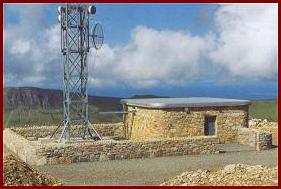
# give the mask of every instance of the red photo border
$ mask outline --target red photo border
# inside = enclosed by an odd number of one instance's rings
[[[220,0],[97,0],[93,1],[73,0],[64,0],[60,1],[56,0],[34,0],[36,1],[28,0],[3,0],[1,4],[0,10],[2,15],[1,23],[2,27],[1,34],[2,49],[1,54],[2,66],[0,67],[2,75],[1,88],[2,92],[1,94],[1,98],[0,102],[2,107],[1,119],[2,123],[3,123],[3,89],[4,85],[3,81],[4,75],[3,69],[4,65],[3,54],[4,47],[3,38],[3,32],[4,28],[3,21],[4,17],[3,8],[3,3],[66,3],[70,2],[93,3],[277,3],[276,5],[279,9],[279,5],[277,0]],[[158,188],[162,186],[82,186],[89,188],[113,188],[111,187],[118,188],[129,188],[133,187],[148,188]],[[3,182],[4,175],[3,174],[3,156],[1,156],[1,163],[0,170],[2,173],[2,178],[0,179],[1,183],[0,182],[0,187],[4,187]],[[279,58],[278,60],[278,101],[279,101],[280,88],[279,81],[280,68],[279,65]],[[3,155],[3,132],[0,132],[1,139],[1,151]],[[279,28],[280,22],[279,24],[280,16],[278,11],[278,32],[280,27]],[[42,188],[48,188],[52,186],[34,186]],[[65,188],[75,187],[73,186],[59,186]],[[170,186],[173,188],[182,188],[179,186]],[[278,121],[280,117],[281,117],[279,111],[278,112]],[[279,110],[281,106],[278,102],[278,110]],[[278,155],[280,158],[280,150],[278,150]],[[195,186],[195,188],[200,188],[203,186]],[[205,186],[211,188],[215,186]],[[259,188],[264,186],[254,186]],[[18,188],[18,185],[13,187]],[[278,174],[281,173],[279,169]],[[278,45],[279,43],[279,37],[278,39]],[[279,135],[278,140],[281,136]],[[23,185],[19,187],[24,187]],[[77,188],[81,186],[76,186]],[[272,188],[277,188],[276,186]],[[2,126],[1,124],[3,130],[3,124]],[[237,187],[239,186],[235,186],[235,188]],[[279,55],[279,48],[278,53]],[[279,158],[278,161],[279,164]]]

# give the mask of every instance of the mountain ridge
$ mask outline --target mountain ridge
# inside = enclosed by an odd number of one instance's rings
[[[33,108],[37,108],[39,107],[44,109],[57,108],[63,106],[63,91],[56,89],[46,89],[34,87],[5,87],[3,91],[4,91],[4,109],[7,110],[15,109],[20,107]],[[111,107],[114,109],[121,106],[120,103],[121,98],[115,97],[111,97],[95,96],[89,95],[88,100],[90,105],[94,105],[98,107],[102,107],[106,109]]]
[[[35,87],[6,87],[3,89],[4,93],[4,110],[11,110],[22,107],[30,109],[35,108],[50,109],[55,108],[59,108],[63,107],[63,91],[56,89],[47,89]],[[120,102],[122,98],[118,97],[103,96],[99,96],[89,95],[88,98],[89,105],[97,106],[101,110],[119,110],[123,108]],[[163,96],[149,95],[135,95],[131,97],[126,98],[158,98]]]

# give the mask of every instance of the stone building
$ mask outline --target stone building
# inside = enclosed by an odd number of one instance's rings
[[[129,113],[124,114],[125,134],[126,139],[137,141],[152,139],[159,139],[181,137],[206,136],[218,136],[220,143],[233,143],[237,142],[238,130],[240,128],[248,128],[248,113],[250,101],[244,100],[213,98],[193,97],[195,98],[162,98],[140,99],[125,99],[121,100],[124,111]]]

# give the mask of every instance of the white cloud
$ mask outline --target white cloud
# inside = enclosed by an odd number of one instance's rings
[[[10,53],[13,54],[19,54],[21,55],[29,52],[31,47],[30,41],[26,41],[19,39],[21,40],[15,41],[16,42],[12,44],[12,45]]]
[[[236,77],[240,78],[242,77],[260,79],[275,79],[277,76],[277,5],[269,4],[249,4],[245,5],[237,4],[232,5],[225,5],[218,9],[216,13],[215,20],[218,32],[217,47],[214,51],[209,54],[214,63],[224,66],[228,70],[232,77]]]
[[[216,31],[207,31],[205,36],[196,36],[186,31],[164,30],[158,30],[144,26],[138,26],[133,29],[129,42],[122,46],[111,46],[106,44],[98,52],[91,50],[89,57],[89,87],[101,87],[125,85],[141,88],[151,88],[160,84],[173,85],[180,85],[199,80],[210,80],[219,81],[236,78],[276,79],[277,75],[277,9],[275,5],[263,5],[257,4],[253,5],[227,4],[219,7],[215,15]],[[4,31],[5,73],[5,85],[55,87],[62,86],[62,71],[63,66],[60,60],[60,29],[58,24],[47,27],[43,24],[45,20],[44,13],[44,5],[36,5],[36,9],[29,5],[15,7],[13,11],[17,12],[20,24],[7,26]]]
[[[18,6],[14,5],[9,7],[11,12],[17,15],[18,20],[18,24],[7,24],[7,26],[4,30],[4,64],[5,74],[4,72],[5,85],[20,86],[39,86],[43,87],[50,86],[58,86],[58,82],[61,82],[61,77],[58,76],[62,70],[62,66],[60,60],[60,54],[59,50],[60,46],[60,33],[58,24],[46,28],[44,25],[45,20],[44,15],[45,5],[22,5]]]
[[[22,39],[20,35],[15,38],[15,43],[8,44],[6,45],[12,47],[6,51],[6,57],[4,61],[5,67],[5,71],[4,76],[6,79],[5,81],[7,85],[20,86],[42,86],[40,87],[49,86],[57,86],[58,82],[61,82],[62,64],[60,61],[59,43],[57,43],[57,40],[60,36],[60,34],[57,26],[54,26],[42,32],[42,38],[31,39],[29,41]]]
[[[139,87],[152,87],[160,83],[180,84],[191,80],[198,75],[200,69],[199,64],[200,58],[210,50],[212,46],[212,38],[208,35],[204,37],[193,36],[189,33],[183,31],[157,30],[143,26],[138,26],[133,30],[130,42],[126,46],[113,48],[105,45],[99,53],[100,56],[96,60],[94,68],[90,66],[90,70],[94,70],[94,77],[100,80],[106,79],[104,80],[112,79],[117,82],[124,82],[132,86]],[[95,59],[90,57],[90,61]]]

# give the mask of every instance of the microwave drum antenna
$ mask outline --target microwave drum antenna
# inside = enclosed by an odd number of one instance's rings
[[[93,27],[91,33],[92,33],[91,38],[92,36],[92,43],[95,49],[97,50],[101,48],[103,44],[104,38],[103,30],[101,25],[100,23],[96,23]]]

